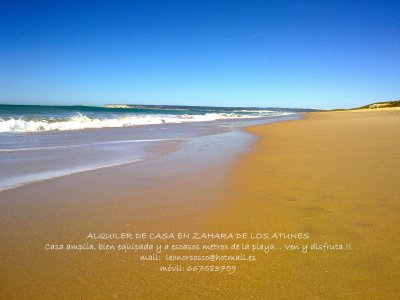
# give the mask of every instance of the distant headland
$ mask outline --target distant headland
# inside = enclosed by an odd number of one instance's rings
[[[396,100],[394,101],[378,102],[366,105],[355,109],[372,109],[383,108],[387,108],[400,107],[400,100]]]
[[[129,106],[125,104],[107,104],[102,107],[109,108],[129,108]]]

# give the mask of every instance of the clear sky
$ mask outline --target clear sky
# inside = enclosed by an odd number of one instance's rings
[[[353,107],[373,102],[400,99],[400,1],[220,1],[170,1],[100,1],[60,1],[36,1],[0,0],[0,103],[17,104],[74,104],[97,105],[108,103],[170,104],[193,105],[309,107],[320,108]]]

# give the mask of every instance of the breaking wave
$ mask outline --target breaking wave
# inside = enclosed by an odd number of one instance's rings
[[[28,118],[24,117],[16,118],[0,118],[0,133],[18,133],[31,132],[54,131],[77,130],[95,128],[118,127],[145,125],[169,123],[201,122],[225,119],[252,118],[266,117],[272,115],[286,115],[283,113],[277,113],[267,112],[269,114],[247,115],[232,113],[208,113],[201,115],[192,115],[188,114],[176,115],[147,115],[145,114],[129,115],[107,118],[101,118],[89,117],[83,114],[78,113],[66,118]]]

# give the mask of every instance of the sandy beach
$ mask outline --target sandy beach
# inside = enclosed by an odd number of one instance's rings
[[[306,114],[306,119],[249,128],[248,130],[259,138],[253,151],[243,156],[232,172],[232,193],[226,202],[226,207],[230,207],[229,226],[246,231],[261,231],[310,232],[310,241],[321,243],[328,242],[351,243],[353,251],[345,252],[310,253],[306,255],[295,253],[279,253],[248,271],[258,298],[263,294],[275,299],[397,299],[400,294],[397,278],[399,277],[400,223],[399,219],[400,203],[398,180],[400,163],[400,118],[400,110],[365,111],[326,112]],[[249,290],[249,286],[242,289]]]
[[[400,297],[398,279],[400,275],[400,191],[398,183],[400,164],[400,111],[396,110],[307,113],[303,119],[250,127],[245,130],[257,137],[252,148],[234,159],[233,163],[213,163],[211,167],[194,171],[189,169],[173,176],[160,172],[150,180],[142,176],[130,164],[62,177],[0,192],[0,299],[9,299],[265,299],[396,299]],[[44,244],[84,243],[88,232],[195,232],[308,233],[308,240],[281,239],[275,242],[283,248],[285,243],[332,244],[352,245],[346,250],[312,251],[272,251],[268,253],[257,253],[257,261],[236,262],[237,269],[233,274],[217,273],[159,272],[160,262],[139,261],[136,254],[120,252],[69,252],[44,250]],[[163,244],[168,241],[156,241]]]

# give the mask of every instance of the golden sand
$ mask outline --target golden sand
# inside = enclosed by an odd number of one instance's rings
[[[400,295],[400,204],[400,111],[332,112],[307,114],[305,119],[252,127],[247,129],[258,138],[252,150],[244,154],[234,163],[227,177],[203,176],[210,172],[148,182],[144,179],[141,185],[134,185],[129,180],[135,179],[128,166],[74,175],[0,193],[0,235],[2,243],[0,250],[0,299],[9,299],[263,299],[398,299]],[[51,253],[43,251],[43,244],[53,241],[66,242],[81,239],[85,233],[102,232],[115,232],[158,231],[169,232],[256,232],[306,233],[310,234],[309,243],[338,243],[351,244],[351,251],[310,252],[306,254],[296,251],[279,251],[258,255],[256,262],[237,263],[238,269],[233,275],[223,274],[160,273],[156,271],[157,263],[140,263],[129,255],[97,253]]]
[[[248,275],[259,296],[265,294],[273,298],[308,299],[398,299],[400,295],[398,280],[400,276],[400,204],[400,111],[331,112],[307,114],[306,119],[249,128],[248,131],[259,137],[253,151],[244,155],[233,171],[231,186],[233,191],[226,201],[226,206],[231,208],[229,218],[231,227],[248,231],[261,231],[310,232],[310,242],[326,242],[351,243],[352,251],[308,254],[279,253],[260,262],[257,268],[250,269]]]

